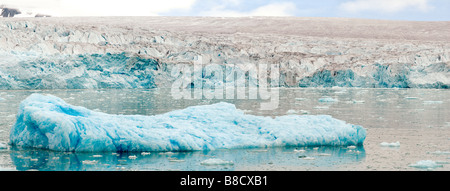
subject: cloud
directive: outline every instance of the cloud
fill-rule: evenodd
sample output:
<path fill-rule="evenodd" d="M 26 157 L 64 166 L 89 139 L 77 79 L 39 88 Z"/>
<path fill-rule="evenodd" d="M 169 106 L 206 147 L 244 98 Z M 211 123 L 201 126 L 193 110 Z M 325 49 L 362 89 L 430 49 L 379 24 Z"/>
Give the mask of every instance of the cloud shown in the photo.
<path fill-rule="evenodd" d="M 403 11 L 407 9 L 414 9 L 425 12 L 433 8 L 429 4 L 429 0 L 353 0 L 340 4 L 339 8 L 344 11 L 348 12 L 353 13 L 368 11 L 377 11 L 387 13 L 393 13 Z"/>
<path fill-rule="evenodd" d="M 249 11 L 237 11 L 225 8 L 227 7 L 223 5 L 222 5 L 214 7 L 211 9 L 207 11 L 199 13 L 201 14 L 199 15 L 206 16 L 231 17 L 257 16 L 291 16 L 295 15 L 296 7 L 295 3 L 289 2 L 281 2 L 279 3 L 273 3 L 261 6 Z M 237 2 L 236 0 L 235 3 Z"/>

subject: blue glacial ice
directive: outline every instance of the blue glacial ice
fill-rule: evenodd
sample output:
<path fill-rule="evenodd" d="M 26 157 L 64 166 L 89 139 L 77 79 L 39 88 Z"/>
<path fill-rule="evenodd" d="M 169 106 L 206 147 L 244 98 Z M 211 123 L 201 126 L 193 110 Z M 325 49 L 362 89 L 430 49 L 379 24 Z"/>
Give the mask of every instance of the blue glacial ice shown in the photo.
<path fill-rule="evenodd" d="M 217 104 L 189 107 L 185 109 L 172 111 L 164 114 L 151 116 L 129 115 L 115 115 L 92 111 L 83 107 L 69 105 L 61 99 L 51 95 L 33 94 L 21 102 L 17 116 L 17 119 L 10 132 L 10 144 L 19 147 L 29 147 L 60 151 L 88 152 L 101 151 L 114 151 L 118 152 L 131 151 L 186 151 L 243 148 L 259 148 L 293 146 L 331 146 L 362 145 L 366 135 L 366 130 L 361 126 L 353 125 L 326 115 L 319 115 L 315 116 L 305 115 L 301 116 L 297 115 L 280 116 L 275 118 L 261 116 L 247 115 L 232 104 L 222 102 Z"/>

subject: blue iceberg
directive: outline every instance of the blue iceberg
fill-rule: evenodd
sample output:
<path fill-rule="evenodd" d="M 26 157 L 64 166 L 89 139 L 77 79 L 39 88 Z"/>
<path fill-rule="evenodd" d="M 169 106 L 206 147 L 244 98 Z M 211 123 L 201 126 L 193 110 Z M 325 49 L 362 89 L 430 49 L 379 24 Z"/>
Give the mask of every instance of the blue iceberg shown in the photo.
<path fill-rule="evenodd" d="M 60 151 L 85 152 L 113 151 L 118 152 L 167 151 L 187 151 L 244 148 L 258 148 L 296 146 L 331 146 L 362 145 L 366 135 L 366 130 L 361 126 L 349 124 L 326 115 L 310 116 L 289 115 L 272 118 L 261 116 L 247 115 L 232 104 L 223 102 L 210 105 L 194 106 L 154 116 L 126 115 L 115 115 L 92 111 L 83 107 L 69 105 L 61 99 L 52 95 L 32 94 L 20 104 L 16 122 L 10 132 L 10 144 L 19 147 L 29 147 Z"/>

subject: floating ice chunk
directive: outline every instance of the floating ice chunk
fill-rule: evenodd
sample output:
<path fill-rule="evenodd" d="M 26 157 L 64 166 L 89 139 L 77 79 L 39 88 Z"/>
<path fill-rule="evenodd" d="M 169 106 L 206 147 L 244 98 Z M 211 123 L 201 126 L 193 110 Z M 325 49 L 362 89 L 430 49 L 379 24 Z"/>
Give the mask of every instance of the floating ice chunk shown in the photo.
<path fill-rule="evenodd" d="M 289 110 L 285 113 L 289 115 L 291 115 L 299 113 L 295 110 Z"/>
<path fill-rule="evenodd" d="M 398 141 L 396 142 L 390 143 L 384 142 L 380 143 L 380 146 L 385 147 L 400 147 L 400 142 Z"/>
<path fill-rule="evenodd" d="M 132 156 L 128 156 L 128 158 L 133 160 L 138 158 L 137 157 L 136 155 L 130 155 Z"/>
<path fill-rule="evenodd" d="M 96 160 L 85 160 L 81 162 L 83 163 L 81 164 L 88 164 L 93 165 L 91 164 L 96 164 L 99 162 Z"/>
<path fill-rule="evenodd" d="M 104 156 L 102 155 L 93 155 L 92 157 L 96 158 L 100 158 Z"/>
<path fill-rule="evenodd" d="M 226 161 L 221 159 L 213 158 L 209 158 L 211 159 L 207 159 L 201 162 L 200 164 L 203 165 L 211 166 L 212 165 L 233 165 L 235 164 L 231 161 Z"/>
<path fill-rule="evenodd" d="M 429 160 L 421 160 L 414 164 L 410 164 L 409 167 L 419 168 L 428 169 L 432 169 L 440 167 L 444 167 L 442 166 L 444 165 L 436 163 L 435 161 Z"/>
<path fill-rule="evenodd" d="M 324 110 L 329 109 L 329 106 L 317 106 L 313 108 L 316 109 L 320 109 L 318 110 L 322 109 L 326 109 Z"/>
<path fill-rule="evenodd" d="M 272 118 L 245 114 L 241 111 L 237 110 L 233 104 L 225 103 L 219 103 L 211 105 L 195 106 L 184 109 L 153 116 L 125 115 L 113 115 L 92 111 L 82 107 L 69 105 L 59 98 L 50 95 L 32 94 L 20 104 L 16 122 L 10 132 L 10 141 L 11 145 L 61 151 L 84 152 L 111 151 L 115 152 L 130 151 L 140 152 L 159 151 L 186 151 L 243 148 L 260 148 L 294 146 L 333 146 L 362 145 L 366 135 L 366 130 L 361 126 L 349 124 L 326 115 L 310 116 L 291 115 Z"/>
<path fill-rule="evenodd" d="M 0 96 L 0 101 L 4 101 L 5 99 L 1 97 Z"/>
<path fill-rule="evenodd" d="M 0 149 L 6 149 L 7 148 L 6 144 L 0 143 Z"/>
<path fill-rule="evenodd" d="M 294 152 L 305 152 L 305 150 L 301 149 L 300 150 L 294 149 Z"/>
<path fill-rule="evenodd" d="M 422 103 L 427 104 L 441 104 L 444 102 L 442 101 L 425 101 Z"/>
<path fill-rule="evenodd" d="M 170 157 L 169 162 L 185 162 L 185 160 L 181 160 L 176 158 L 171 158 Z"/>
<path fill-rule="evenodd" d="M 306 156 L 307 157 L 302 157 L 303 160 L 315 160 L 315 158 L 314 157 L 310 157 Z"/>
<path fill-rule="evenodd" d="M 409 100 L 416 99 L 420 99 L 417 97 L 406 97 L 403 99 L 411 99 Z"/>
<path fill-rule="evenodd" d="M 338 100 L 330 97 L 322 97 L 324 98 L 319 98 L 319 100 L 317 101 L 322 102 L 338 102 Z"/>
<path fill-rule="evenodd" d="M 306 115 L 310 113 L 309 111 L 305 110 L 300 110 L 299 113 L 301 114 L 305 114 Z"/>
<path fill-rule="evenodd" d="M 348 146 L 347 149 L 356 149 L 356 146 L 352 145 L 353 146 Z"/>
<path fill-rule="evenodd" d="M 352 103 L 357 104 L 361 104 L 366 102 L 363 100 L 352 100 Z"/>
<path fill-rule="evenodd" d="M 268 150 L 266 149 L 254 149 L 252 150 L 248 151 L 250 152 L 268 152 Z"/>
<path fill-rule="evenodd" d="M 431 154 L 440 155 L 450 155 L 450 152 L 448 151 L 434 151 L 436 152 L 431 152 Z"/>
<path fill-rule="evenodd" d="M 170 152 L 160 152 L 159 155 L 173 155 L 176 153 L 172 152 L 168 151 Z"/>
<path fill-rule="evenodd" d="M 142 157 L 143 156 L 150 155 L 152 153 L 148 152 L 141 152 Z"/>

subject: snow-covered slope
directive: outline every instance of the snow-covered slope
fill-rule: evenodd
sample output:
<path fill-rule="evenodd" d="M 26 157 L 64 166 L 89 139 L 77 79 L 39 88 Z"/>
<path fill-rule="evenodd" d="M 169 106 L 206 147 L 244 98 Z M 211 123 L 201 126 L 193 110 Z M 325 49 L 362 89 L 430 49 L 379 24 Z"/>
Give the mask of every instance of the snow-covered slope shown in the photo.
<path fill-rule="evenodd" d="M 203 64 L 217 64 L 226 69 L 248 71 L 248 64 L 279 64 L 279 82 L 274 86 L 299 87 L 337 86 L 355 87 L 448 88 L 450 84 L 450 22 L 423 22 L 322 18 L 272 18 L 268 17 L 240 18 L 166 17 L 99 17 L 96 18 L 0 18 L 0 89 L 43 89 L 66 88 L 140 88 L 169 87 L 179 76 L 171 74 L 175 66 L 182 64 L 189 66 L 201 55 L 203 59 Z M 203 72 L 203 82 L 215 84 L 223 80 L 211 79 Z M 250 76 L 263 81 L 266 76 Z"/>
<path fill-rule="evenodd" d="M 326 145 L 331 146 L 362 145 L 366 135 L 366 130 L 361 126 L 349 124 L 325 115 L 311 116 L 305 115 L 301 116 L 297 115 L 280 116 L 275 118 L 261 116 L 247 115 L 243 111 L 237 110 L 233 104 L 223 102 L 211 105 L 195 106 L 155 116 L 121 115 L 113 115 L 92 111 L 82 107 L 69 105 L 59 98 L 50 95 L 32 94 L 20 104 L 17 120 L 10 133 L 10 144 L 23 147 L 31 147 L 61 151 L 91 152 L 96 151 L 183 151 L 246 148 L 296 146 L 317 146 Z"/>

